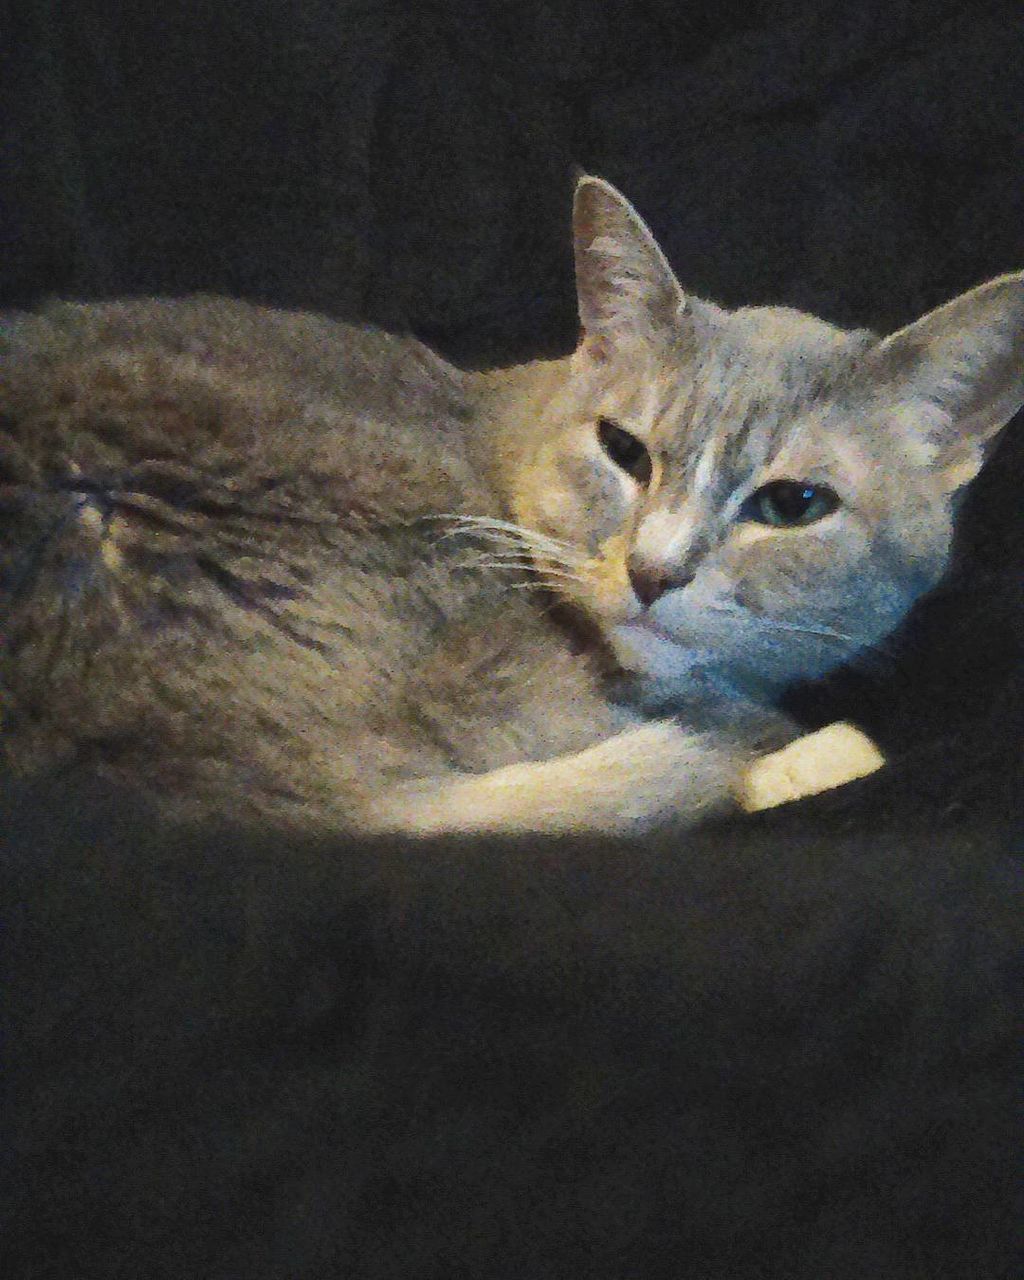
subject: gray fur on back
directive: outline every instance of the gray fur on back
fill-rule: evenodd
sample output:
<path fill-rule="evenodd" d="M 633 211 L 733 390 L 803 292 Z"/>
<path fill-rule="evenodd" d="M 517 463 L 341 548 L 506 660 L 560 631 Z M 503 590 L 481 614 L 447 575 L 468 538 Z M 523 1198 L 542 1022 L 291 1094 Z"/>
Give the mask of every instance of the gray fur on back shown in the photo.
<path fill-rule="evenodd" d="M 85 757 L 168 798 L 282 813 L 315 810 L 343 819 L 389 780 L 475 770 L 578 748 L 612 731 L 588 658 L 575 656 L 528 592 L 510 589 L 522 574 L 476 567 L 487 551 L 471 534 L 454 534 L 438 514 L 501 515 L 495 498 L 469 465 L 463 438 L 469 414 L 456 374 L 416 342 L 302 315 L 276 313 L 214 298 L 54 308 L 37 317 L 5 317 L 0 372 L 0 490 L 5 505 L 0 565 L 4 753 L 17 768 Z"/>

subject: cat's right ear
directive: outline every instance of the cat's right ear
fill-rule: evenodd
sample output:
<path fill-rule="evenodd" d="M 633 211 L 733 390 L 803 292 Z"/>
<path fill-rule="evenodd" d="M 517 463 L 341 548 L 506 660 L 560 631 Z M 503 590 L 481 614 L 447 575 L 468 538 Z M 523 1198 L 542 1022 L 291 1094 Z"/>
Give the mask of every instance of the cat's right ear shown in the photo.
<path fill-rule="evenodd" d="M 573 223 L 576 276 L 582 347 L 597 361 L 608 360 L 613 350 L 639 335 L 663 332 L 676 326 L 686 309 L 686 297 L 653 235 L 630 203 L 609 182 L 587 175 L 578 179 L 575 193 Z"/>

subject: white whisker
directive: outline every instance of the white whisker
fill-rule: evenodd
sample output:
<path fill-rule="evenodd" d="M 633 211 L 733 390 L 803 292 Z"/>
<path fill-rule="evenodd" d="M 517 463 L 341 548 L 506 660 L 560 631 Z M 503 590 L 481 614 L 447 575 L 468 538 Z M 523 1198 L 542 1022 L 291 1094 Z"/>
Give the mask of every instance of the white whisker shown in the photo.
<path fill-rule="evenodd" d="M 516 523 L 489 517 L 464 515 L 452 513 L 444 513 L 430 519 L 442 519 L 457 523 L 497 530 L 501 530 L 518 535 L 522 534 L 539 537 L 554 544 L 558 543 L 570 549 L 572 544 L 535 531 L 532 531 Z"/>
<path fill-rule="evenodd" d="M 853 636 L 827 628 L 809 626 L 800 624 L 790 624 L 772 619 L 762 619 L 758 621 L 765 629 L 796 634 L 803 634 L 837 641 L 846 644 L 855 643 Z"/>
<path fill-rule="evenodd" d="M 524 571 L 528 571 L 533 569 L 532 563 L 528 561 L 519 561 L 495 558 L 481 558 L 471 562 L 473 567 L 482 569 L 499 568 Z"/>
<path fill-rule="evenodd" d="M 466 562 L 474 568 L 489 569 L 493 568 L 527 572 L 542 580 L 546 578 L 583 583 L 584 579 L 569 566 L 545 564 L 540 566 L 527 554 L 508 551 L 488 554 L 482 552 Z"/>
<path fill-rule="evenodd" d="M 847 644 L 858 644 L 854 636 L 829 628 L 793 622 L 789 622 L 760 615 L 752 615 L 743 613 L 739 610 L 725 606 L 708 604 L 709 611 L 737 618 L 745 618 L 761 629 L 798 634 L 805 634 L 833 640 Z"/>
<path fill-rule="evenodd" d="M 448 521 L 455 526 L 439 535 L 438 541 L 456 536 L 460 533 L 475 533 L 500 545 L 519 545 L 559 562 L 582 564 L 587 558 L 579 549 L 564 541 L 511 522 L 488 517 L 460 515 L 450 513 L 427 518 Z"/>
<path fill-rule="evenodd" d="M 497 551 L 479 551 L 472 563 L 494 565 L 498 564 L 526 569 L 536 569 L 536 562 L 527 552 Z"/>
<path fill-rule="evenodd" d="M 573 582 L 582 584 L 584 580 L 580 576 L 567 571 L 551 570 L 546 570 L 533 573 L 533 581 L 541 583 L 548 581 L 559 581 L 565 583 Z M 521 571 L 533 571 L 533 565 L 512 564 L 504 561 L 474 561 L 474 567 L 485 569 L 491 568 L 506 569 Z"/>
<path fill-rule="evenodd" d="M 539 579 L 534 580 L 510 584 L 511 590 L 519 590 L 546 591 L 558 594 L 558 584 L 544 581 Z"/>
<path fill-rule="evenodd" d="M 501 563 L 532 570 L 541 575 L 553 573 L 572 576 L 582 580 L 574 565 L 546 560 L 539 564 L 536 558 L 525 553 L 501 552 L 492 552 L 489 559 L 493 563 Z"/>
<path fill-rule="evenodd" d="M 557 580 L 563 582 L 567 582 L 577 583 L 581 585 L 585 585 L 585 579 L 580 575 L 570 572 L 544 569 L 538 572 L 537 577 L 541 580 Z"/>

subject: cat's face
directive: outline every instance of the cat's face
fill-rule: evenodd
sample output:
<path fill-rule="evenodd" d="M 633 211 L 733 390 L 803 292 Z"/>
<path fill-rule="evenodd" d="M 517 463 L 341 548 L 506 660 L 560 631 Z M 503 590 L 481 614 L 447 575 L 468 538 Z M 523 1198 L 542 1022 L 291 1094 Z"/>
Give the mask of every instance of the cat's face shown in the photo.
<path fill-rule="evenodd" d="M 553 586 L 595 621 L 626 667 L 656 679 L 684 678 L 697 664 L 744 681 L 773 685 L 821 673 L 888 633 L 944 572 L 951 543 L 953 498 L 981 466 L 983 446 L 1024 402 L 1024 275 L 1001 277 L 882 342 L 867 332 L 844 332 L 802 313 L 780 308 L 752 308 L 731 312 L 685 297 L 647 229 L 618 193 L 600 181 L 584 178 L 577 193 L 575 231 L 583 339 L 560 381 L 544 390 L 512 494 L 518 522 L 566 545 L 563 553 L 544 543 L 534 553 Z"/>

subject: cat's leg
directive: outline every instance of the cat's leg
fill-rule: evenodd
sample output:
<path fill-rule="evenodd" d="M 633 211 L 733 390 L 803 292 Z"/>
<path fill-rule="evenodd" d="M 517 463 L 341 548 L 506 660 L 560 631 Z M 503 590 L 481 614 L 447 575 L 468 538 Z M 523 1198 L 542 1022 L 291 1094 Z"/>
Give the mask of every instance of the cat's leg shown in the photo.
<path fill-rule="evenodd" d="M 730 807 L 750 755 L 722 745 L 715 736 L 694 733 L 673 720 L 660 720 L 633 727 L 582 751 L 545 761 L 517 763 L 482 774 L 424 780 L 392 787 L 383 797 L 370 824 L 377 829 L 426 835 L 456 832 L 569 834 L 575 832 L 637 833 L 662 824 L 691 823 L 711 812 Z"/>

